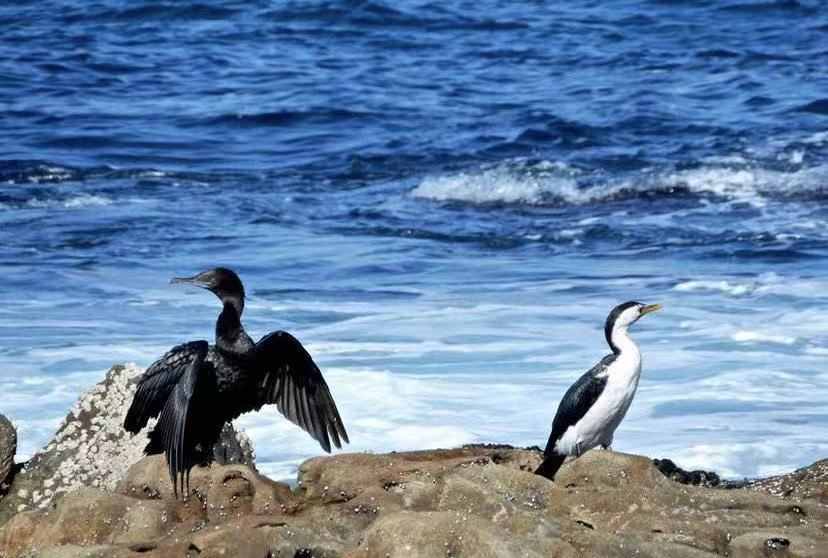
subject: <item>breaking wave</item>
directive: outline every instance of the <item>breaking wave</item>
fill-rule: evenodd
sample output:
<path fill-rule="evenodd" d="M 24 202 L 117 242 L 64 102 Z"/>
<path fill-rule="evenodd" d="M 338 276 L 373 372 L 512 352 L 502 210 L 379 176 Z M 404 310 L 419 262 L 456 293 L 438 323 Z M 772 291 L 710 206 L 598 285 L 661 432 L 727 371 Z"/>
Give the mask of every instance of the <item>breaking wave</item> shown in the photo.
<path fill-rule="evenodd" d="M 822 197 L 828 190 L 828 167 L 822 166 L 793 170 L 773 169 L 747 164 L 739 164 L 742 158 L 712 163 L 690 169 L 648 170 L 623 178 L 606 178 L 599 173 L 584 171 L 559 162 L 544 162 L 532 164 L 512 162 L 468 172 L 426 178 L 410 192 L 414 197 L 439 201 L 455 201 L 476 204 L 491 204 L 496 203 L 541 205 L 586 204 L 644 197 L 679 195 L 703 196 L 762 205 L 770 197 Z"/>

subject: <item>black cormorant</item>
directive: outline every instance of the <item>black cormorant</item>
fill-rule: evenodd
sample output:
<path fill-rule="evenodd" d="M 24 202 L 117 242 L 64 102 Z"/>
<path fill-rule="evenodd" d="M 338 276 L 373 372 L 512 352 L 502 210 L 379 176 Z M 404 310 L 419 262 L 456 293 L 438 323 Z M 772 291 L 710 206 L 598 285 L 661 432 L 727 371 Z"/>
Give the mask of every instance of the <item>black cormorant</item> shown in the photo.
<path fill-rule="evenodd" d="M 230 269 L 216 268 L 189 278 L 175 278 L 171 282 L 196 285 L 212 292 L 221 300 L 223 307 L 216 324 L 215 345 L 208 345 L 208 341 L 193 341 L 175 347 L 150 366 L 139 380 L 137 390 L 124 422 L 126 431 L 138 433 L 152 417 L 159 418 L 149 437 L 150 441 L 144 451 L 148 454 L 165 453 L 176 498 L 180 486 L 185 495 L 189 492 L 189 471 L 195 465 L 210 459 L 213 444 L 217 441 L 224 424 L 244 413 L 260 409 L 265 404 L 275 404 L 283 415 L 309 433 L 327 453 L 331 451 L 331 442 L 340 449 L 342 440 L 349 442 L 345 428 L 328 387 L 319 369 L 301 343 L 286 331 L 275 331 L 254 343 L 245 331 L 240 321 L 245 299 L 244 288 L 238 276 Z"/>
<path fill-rule="evenodd" d="M 661 308 L 659 304 L 647 305 L 637 302 L 626 302 L 615 307 L 610 313 L 605 324 L 605 336 L 612 352 L 577 380 L 567 391 L 558 407 L 544 454 L 544 460 L 535 473 L 552 480 L 568 454 L 578 456 L 599 445 L 607 449 L 611 446 L 614 432 L 627 412 L 637 389 L 641 370 L 641 354 L 637 345 L 628 334 L 628 327 L 643 316 Z"/>

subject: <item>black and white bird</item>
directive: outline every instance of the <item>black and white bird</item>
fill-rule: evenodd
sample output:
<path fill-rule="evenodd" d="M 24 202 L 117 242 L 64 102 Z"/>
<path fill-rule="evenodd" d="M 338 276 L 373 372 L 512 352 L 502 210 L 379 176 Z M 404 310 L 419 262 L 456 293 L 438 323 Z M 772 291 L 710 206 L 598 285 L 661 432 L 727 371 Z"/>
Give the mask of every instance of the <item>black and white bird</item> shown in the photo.
<path fill-rule="evenodd" d="M 552 480 L 567 456 L 579 456 L 588 450 L 600 445 L 606 449 L 611 446 L 614 433 L 628 410 L 638 386 L 642 362 L 640 350 L 628 333 L 628 328 L 643 316 L 662 308 L 659 304 L 647 305 L 632 301 L 618 305 L 610 312 L 605 324 L 605 336 L 612 352 L 582 376 L 568 389 L 558 407 L 544 454 L 544 460 L 535 473 Z"/>
<path fill-rule="evenodd" d="M 327 453 L 331 451 L 331 441 L 338 448 L 349 439 L 335 403 L 321 372 L 309 354 L 296 338 L 284 331 L 273 332 L 254 343 L 239 321 L 244 308 L 245 292 L 240 278 L 230 269 L 216 268 L 189 278 L 174 278 L 171 283 L 187 283 L 207 289 L 221 300 L 223 307 L 216 324 L 215 345 L 209 345 L 207 341 L 192 341 L 175 347 L 150 366 L 139 380 L 136 393 L 125 418 L 124 429 L 135 434 L 145 427 L 150 419 L 158 417 L 145 450 L 147 454 L 165 453 L 176 498 L 180 487 L 185 496 L 189 491 L 189 472 L 194 465 L 209 461 L 224 424 L 244 413 L 258 410 L 265 404 L 275 404 L 283 415 L 309 433 Z"/>

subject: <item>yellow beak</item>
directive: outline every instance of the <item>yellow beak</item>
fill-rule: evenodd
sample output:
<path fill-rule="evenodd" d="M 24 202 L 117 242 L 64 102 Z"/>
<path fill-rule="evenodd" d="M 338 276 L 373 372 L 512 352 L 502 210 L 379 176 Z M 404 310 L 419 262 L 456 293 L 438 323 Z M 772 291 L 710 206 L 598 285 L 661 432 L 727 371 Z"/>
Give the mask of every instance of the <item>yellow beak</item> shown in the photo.
<path fill-rule="evenodd" d="M 642 307 L 640 311 L 640 316 L 643 316 L 649 313 L 655 312 L 661 309 L 663 305 L 659 304 L 650 304 L 652 305 L 647 305 Z"/>

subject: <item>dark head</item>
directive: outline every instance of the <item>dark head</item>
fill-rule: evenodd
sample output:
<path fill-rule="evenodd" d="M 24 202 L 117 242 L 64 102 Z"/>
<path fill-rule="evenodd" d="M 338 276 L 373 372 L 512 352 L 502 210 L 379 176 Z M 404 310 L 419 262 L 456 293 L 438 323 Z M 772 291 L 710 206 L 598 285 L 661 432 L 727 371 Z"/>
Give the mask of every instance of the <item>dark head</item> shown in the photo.
<path fill-rule="evenodd" d="M 223 302 L 229 302 L 233 304 L 240 314 L 243 308 L 245 295 L 244 288 L 240 279 L 236 273 L 227 268 L 220 267 L 211 270 L 205 271 L 189 278 L 173 278 L 170 283 L 178 283 L 191 284 L 208 290 L 215 294 Z"/>
<path fill-rule="evenodd" d="M 616 306 L 610 313 L 607 318 L 605 325 L 605 337 L 612 350 L 617 353 L 618 349 L 613 341 L 613 332 L 620 329 L 625 330 L 643 316 L 649 313 L 657 311 L 661 308 L 661 304 L 654 304 L 648 305 L 634 301 L 629 301 Z"/>

